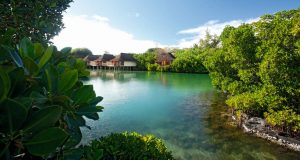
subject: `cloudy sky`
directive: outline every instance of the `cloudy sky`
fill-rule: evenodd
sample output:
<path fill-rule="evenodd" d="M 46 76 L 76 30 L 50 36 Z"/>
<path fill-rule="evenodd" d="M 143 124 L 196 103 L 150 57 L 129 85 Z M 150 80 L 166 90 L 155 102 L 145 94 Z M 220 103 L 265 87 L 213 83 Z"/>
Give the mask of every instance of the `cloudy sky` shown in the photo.
<path fill-rule="evenodd" d="M 242 23 L 250 23 L 258 20 L 261 15 L 274 13 L 279 11 L 291 9 L 297 9 L 300 5 L 300 0 L 74 0 L 70 7 L 64 15 L 64 20 L 65 28 L 52 40 L 56 46 L 60 48 L 68 46 L 75 48 L 84 47 L 89 48 L 95 54 L 101 54 L 105 51 L 115 54 L 122 52 L 130 52 L 139 53 L 143 52 L 149 48 L 158 47 L 174 47 L 183 48 L 190 47 L 204 37 L 206 31 L 219 35 L 226 25 L 238 26 Z"/>

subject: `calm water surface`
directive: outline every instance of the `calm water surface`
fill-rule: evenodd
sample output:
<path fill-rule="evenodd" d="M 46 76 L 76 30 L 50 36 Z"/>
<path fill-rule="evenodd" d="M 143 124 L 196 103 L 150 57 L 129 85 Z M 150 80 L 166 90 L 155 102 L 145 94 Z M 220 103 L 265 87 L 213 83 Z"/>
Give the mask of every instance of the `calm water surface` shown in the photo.
<path fill-rule="evenodd" d="M 229 120 L 224 103 L 224 96 L 216 91 L 211 85 L 211 81 L 208 75 L 193 74 L 160 73 L 142 72 L 92 72 L 90 80 L 85 83 L 89 84 L 93 84 L 97 95 L 105 97 L 101 104 L 105 107 L 104 112 L 100 113 L 100 121 L 88 121 L 88 125 L 92 126 L 92 130 L 82 129 L 84 138 L 83 143 L 87 143 L 88 141 L 108 134 L 112 132 L 135 131 L 145 134 L 148 133 L 163 139 L 168 148 L 177 159 L 195 160 L 202 159 L 207 159 L 211 160 L 220 159 L 250 159 L 286 160 L 293 159 L 300 159 L 300 153 L 292 152 L 263 140 L 243 133 L 238 129 L 228 124 Z"/>

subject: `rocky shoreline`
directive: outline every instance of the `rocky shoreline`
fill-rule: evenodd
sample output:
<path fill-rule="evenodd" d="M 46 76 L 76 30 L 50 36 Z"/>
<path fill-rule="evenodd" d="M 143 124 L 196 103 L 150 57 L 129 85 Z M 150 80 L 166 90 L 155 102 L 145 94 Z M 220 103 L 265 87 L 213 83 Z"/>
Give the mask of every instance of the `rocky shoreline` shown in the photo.
<path fill-rule="evenodd" d="M 300 152 L 300 140 L 295 138 L 293 138 L 283 134 L 283 135 L 277 131 L 276 131 L 272 129 L 267 125 L 265 120 L 261 118 L 257 117 L 251 117 L 251 118 L 246 115 L 242 115 L 241 118 L 242 118 L 241 121 L 238 122 L 238 125 L 242 128 L 245 133 L 248 133 L 261 138 L 268 140 L 272 142 L 290 149 L 296 151 Z M 238 121 L 236 117 L 232 115 L 232 119 L 236 122 Z"/>

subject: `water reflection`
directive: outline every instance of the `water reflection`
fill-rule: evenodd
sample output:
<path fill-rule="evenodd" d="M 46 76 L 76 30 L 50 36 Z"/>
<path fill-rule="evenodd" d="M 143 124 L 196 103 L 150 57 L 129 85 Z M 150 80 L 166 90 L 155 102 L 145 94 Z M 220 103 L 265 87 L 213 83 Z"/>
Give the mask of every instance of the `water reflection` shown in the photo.
<path fill-rule="evenodd" d="M 129 72 L 113 71 L 92 71 L 94 70 L 90 71 L 90 78 L 93 79 L 101 77 L 101 78 L 103 81 L 116 80 L 121 82 L 125 82 L 131 80 L 131 79 L 136 77 L 136 73 L 134 72 Z"/>
<path fill-rule="evenodd" d="M 292 159 L 298 159 L 299 153 L 292 152 L 261 139 L 244 134 L 238 129 L 230 125 L 229 116 L 226 111 L 224 101 L 225 97 L 212 88 L 208 75 L 140 72 L 99 72 L 91 74 L 95 75 L 87 82 L 93 84 L 97 94 L 105 97 L 101 105 L 105 106 L 104 112 L 100 114 L 100 121 L 88 121 L 88 124 L 92 126 L 93 130 L 91 131 L 84 129 L 84 142 L 113 132 L 132 131 L 137 131 L 141 133 L 151 133 L 163 139 L 168 147 L 173 153 L 177 159 L 185 159 L 189 160 L 198 159 Z"/>

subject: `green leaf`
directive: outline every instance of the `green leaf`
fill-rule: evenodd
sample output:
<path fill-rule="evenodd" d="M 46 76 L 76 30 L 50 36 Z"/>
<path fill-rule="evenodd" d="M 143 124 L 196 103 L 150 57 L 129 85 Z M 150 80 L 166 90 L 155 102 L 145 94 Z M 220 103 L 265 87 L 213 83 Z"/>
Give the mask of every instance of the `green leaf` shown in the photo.
<path fill-rule="evenodd" d="M 27 115 L 27 111 L 25 107 L 20 103 L 11 99 L 6 99 L 0 106 L 0 111 L 1 115 L 0 120 L 0 131 L 7 132 L 11 133 L 11 134 L 15 131 L 20 128 L 20 127 L 26 119 Z"/>
<path fill-rule="evenodd" d="M 32 97 L 34 101 L 35 103 L 35 104 L 39 105 L 42 104 L 42 106 L 46 106 L 43 104 L 48 101 L 48 98 L 45 96 L 39 93 L 40 92 L 33 91 L 30 95 L 31 99 Z M 44 107 L 39 107 L 39 106 L 37 107 L 41 109 Z"/>
<path fill-rule="evenodd" d="M 64 149 L 63 155 L 63 159 L 66 160 L 80 160 L 83 154 L 83 149 L 81 148 L 77 148 L 75 149 L 67 150 L 65 151 Z"/>
<path fill-rule="evenodd" d="M 40 43 L 34 43 L 34 50 L 36 57 L 37 58 L 42 56 L 45 50 L 42 44 Z"/>
<path fill-rule="evenodd" d="M 65 71 L 64 73 L 60 75 L 60 79 L 58 83 L 58 89 L 60 93 L 62 93 L 72 88 L 78 80 L 78 74 L 77 70 L 68 70 L 70 71 Z"/>
<path fill-rule="evenodd" d="M 94 150 L 94 158 L 95 160 L 99 160 L 102 159 L 103 155 L 103 149 L 97 149 L 99 150 Z"/>
<path fill-rule="evenodd" d="M 71 100 L 70 101 L 70 97 L 64 95 L 60 95 L 58 96 L 53 96 L 51 102 L 52 100 L 52 104 L 53 103 L 64 107 L 65 110 L 72 111 L 73 113 L 74 109 L 74 108 L 69 105 Z"/>
<path fill-rule="evenodd" d="M 5 47 L 5 49 L 10 56 L 12 60 L 13 60 L 17 67 L 22 67 L 23 69 L 24 65 L 23 67 L 23 62 L 18 53 L 14 50 L 10 49 L 7 47 Z"/>
<path fill-rule="evenodd" d="M 23 94 L 23 92 L 26 88 L 26 86 L 24 72 L 23 68 L 17 68 L 13 70 L 14 71 L 9 72 L 9 76 L 11 81 L 11 88 L 9 94 L 9 96 L 17 97 L 19 95 Z"/>
<path fill-rule="evenodd" d="M 56 2 L 52 2 L 50 6 L 51 8 L 55 8 L 57 6 Z"/>
<path fill-rule="evenodd" d="M 30 75 L 34 75 L 38 73 L 39 69 L 38 65 L 30 58 L 29 57 L 25 57 L 23 61 L 24 63 L 25 68 L 28 70 Z"/>
<path fill-rule="evenodd" d="M 0 57 L 0 63 L 2 63 L 10 59 L 10 49 L 8 47 L 0 45 L 0 54 L 1 52 Z"/>
<path fill-rule="evenodd" d="M 39 67 L 40 68 L 41 68 L 48 62 L 51 57 L 53 53 L 54 47 L 53 46 L 49 46 L 41 58 L 38 65 Z"/>
<path fill-rule="evenodd" d="M 72 94 L 72 99 L 73 99 L 75 104 L 78 104 L 85 103 L 92 99 L 96 96 L 92 85 L 87 85 L 83 86 L 77 90 Z"/>
<path fill-rule="evenodd" d="M 58 73 L 55 67 L 51 66 L 48 68 L 47 68 L 45 72 L 48 86 L 48 91 L 52 93 L 52 94 L 56 94 L 58 91 Z"/>
<path fill-rule="evenodd" d="M 8 75 L 7 74 L 1 67 L 0 70 L 0 87 L 1 85 L 0 94 L 0 102 L 4 100 L 7 96 L 9 92 L 11 86 L 11 82 Z"/>
<path fill-rule="evenodd" d="M 103 107 L 101 106 L 83 106 L 85 107 L 80 107 L 77 111 L 76 113 L 80 115 L 88 115 L 94 113 L 101 112 L 103 111 Z"/>
<path fill-rule="evenodd" d="M 34 47 L 31 41 L 29 41 L 31 40 L 27 38 L 23 38 L 20 43 L 19 50 L 22 57 L 25 58 L 23 57 L 28 57 L 34 59 L 35 57 L 34 51 Z"/>
<path fill-rule="evenodd" d="M 90 119 L 94 120 L 98 120 L 99 118 L 99 117 L 98 113 L 93 113 L 89 114 L 87 114 L 83 115 Z"/>
<path fill-rule="evenodd" d="M 75 126 L 73 126 L 71 127 L 73 128 L 68 130 L 69 138 L 65 144 L 65 146 L 71 148 L 79 144 L 82 138 L 82 134 L 80 128 Z"/>
<path fill-rule="evenodd" d="M 87 103 L 89 103 L 91 105 L 95 106 L 96 105 L 103 100 L 103 97 L 99 96 L 96 97 Z"/>
<path fill-rule="evenodd" d="M 69 127 L 70 128 L 75 126 L 78 127 L 85 126 L 86 124 L 85 119 L 83 117 L 76 114 L 72 115 L 66 115 L 64 118 L 67 123 Z"/>
<path fill-rule="evenodd" d="M 68 136 L 66 132 L 59 128 L 52 127 L 54 128 L 50 128 L 43 130 L 37 134 L 31 139 L 24 143 L 24 144 L 28 150 L 32 155 L 40 156 L 47 155 L 53 152 L 55 152 L 57 147 L 61 146 Z"/>
<path fill-rule="evenodd" d="M 45 108 L 38 111 L 31 116 L 28 121 L 24 128 L 24 132 L 33 132 L 49 127 L 53 126 L 59 119 L 61 115 L 62 111 L 62 107 L 58 106 L 51 106 L 46 108 Z"/>

